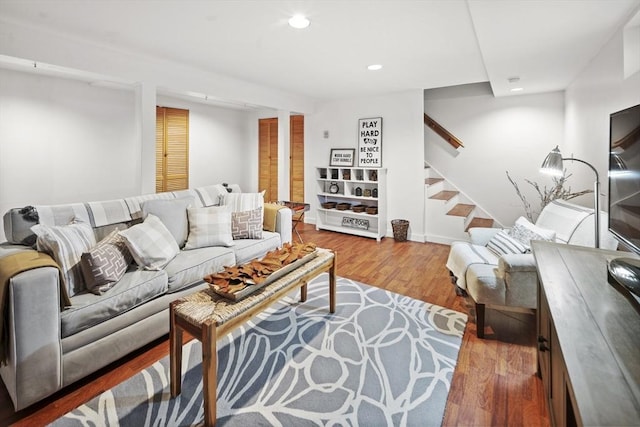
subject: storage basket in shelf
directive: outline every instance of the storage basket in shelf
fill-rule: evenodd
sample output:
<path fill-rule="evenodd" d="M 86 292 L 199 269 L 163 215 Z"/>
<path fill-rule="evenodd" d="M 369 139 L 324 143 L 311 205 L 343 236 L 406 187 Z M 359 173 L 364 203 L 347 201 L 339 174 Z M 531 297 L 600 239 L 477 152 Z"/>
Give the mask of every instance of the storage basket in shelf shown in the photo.
<path fill-rule="evenodd" d="M 325 202 L 321 204 L 322 208 L 327 209 L 332 209 L 336 207 L 336 202 Z"/>
<path fill-rule="evenodd" d="M 394 237 L 395 241 L 402 242 L 407 240 L 407 233 L 409 225 L 409 221 L 402 219 L 395 219 L 391 221 Z"/>
<path fill-rule="evenodd" d="M 368 214 L 372 215 L 376 215 L 378 212 L 378 207 L 376 206 L 369 206 L 365 208 L 365 212 Z"/>
<path fill-rule="evenodd" d="M 342 211 L 347 210 L 351 208 L 351 204 L 349 203 L 339 203 L 336 205 L 336 209 Z"/>

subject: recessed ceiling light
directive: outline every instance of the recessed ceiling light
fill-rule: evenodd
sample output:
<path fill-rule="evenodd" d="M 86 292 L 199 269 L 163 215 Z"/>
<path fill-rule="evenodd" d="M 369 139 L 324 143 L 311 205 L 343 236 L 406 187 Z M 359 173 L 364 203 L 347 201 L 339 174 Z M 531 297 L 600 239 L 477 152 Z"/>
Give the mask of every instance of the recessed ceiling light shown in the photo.
<path fill-rule="evenodd" d="M 304 16 L 305 15 L 298 14 L 291 17 L 288 21 L 289 25 L 294 28 L 299 29 L 303 29 L 309 27 L 310 23 L 309 19 Z"/>
<path fill-rule="evenodd" d="M 515 87 L 510 89 L 511 92 L 519 92 L 524 90 L 524 88 L 520 87 Z"/>
<path fill-rule="evenodd" d="M 384 67 L 380 64 L 372 64 L 367 67 L 368 70 L 372 71 L 376 71 L 381 69 Z"/>

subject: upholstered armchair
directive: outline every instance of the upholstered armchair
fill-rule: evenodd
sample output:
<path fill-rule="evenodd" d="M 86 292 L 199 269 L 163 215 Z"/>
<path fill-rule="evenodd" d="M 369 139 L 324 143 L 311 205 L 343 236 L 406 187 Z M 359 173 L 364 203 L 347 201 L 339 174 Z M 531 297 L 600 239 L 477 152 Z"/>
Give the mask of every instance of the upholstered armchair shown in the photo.
<path fill-rule="evenodd" d="M 475 310 L 478 338 L 484 338 L 484 316 L 486 307 L 510 311 L 533 312 L 537 305 L 537 287 L 538 279 L 535 261 L 530 249 L 530 240 L 547 240 L 571 244 L 593 247 L 594 235 L 593 210 L 564 201 L 556 200 L 545 206 L 534 225 L 521 216 L 511 229 L 487 228 L 470 228 L 469 233 L 470 241 L 466 242 L 460 241 L 452 243 L 446 266 L 449 270 L 457 291 L 461 295 L 468 295 L 475 305 Z M 600 246 L 607 249 L 616 249 L 617 242 L 610 233 L 601 229 Z M 605 212 L 601 212 L 601 224 L 607 223 Z"/>

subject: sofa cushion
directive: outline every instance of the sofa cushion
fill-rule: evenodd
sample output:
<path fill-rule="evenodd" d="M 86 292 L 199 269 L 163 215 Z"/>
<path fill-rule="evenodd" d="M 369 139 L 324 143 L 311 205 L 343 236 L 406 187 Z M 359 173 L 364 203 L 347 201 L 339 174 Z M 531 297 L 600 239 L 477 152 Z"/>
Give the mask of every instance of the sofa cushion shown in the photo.
<path fill-rule="evenodd" d="M 189 223 L 189 235 L 186 243 L 184 249 L 188 250 L 193 249 L 212 246 L 233 246 L 233 240 L 231 228 L 232 220 L 231 210 L 227 207 L 219 206 L 211 206 L 203 208 L 189 208 L 187 211 Z"/>
<path fill-rule="evenodd" d="M 86 291 L 71 298 L 72 308 L 61 312 L 61 319 L 62 337 L 66 337 L 117 316 L 166 292 L 167 288 L 167 275 L 165 271 L 155 271 L 141 270 L 132 265 L 122 278 L 109 290 L 102 295 L 96 295 Z"/>
<path fill-rule="evenodd" d="M 164 199 L 151 200 L 143 202 L 142 206 L 143 218 L 151 214 L 157 216 L 172 234 L 180 248 L 184 247 L 188 235 L 189 227 L 188 229 L 187 208 L 196 206 L 193 197 L 184 197 L 186 198 L 162 200 Z"/>
<path fill-rule="evenodd" d="M 517 240 L 513 238 L 505 231 L 501 230 L 493 236 L 487 244 L 487 248 L 493 252 L 498 256 L 506 254 L 521 254 L 527 252 L 527 246 L 524 245 Z"/>
<path fill-rule="evenodd" d="M 139 266 L 149 270 L 160 270 L 177 255 L 180 250 L 174 238 L 166 227 L 156 215 L 149 214 L 143 223 L 135 225 L 126 230 L 121 231 L 120 234 L 125 238 L 127 246 L 136 262 Z"/>
<path fill-rule="evenodd" d="M 198 281 L 202 281 L 204 276 L 212 273 L 221 271 L 225 266 L 232 266 L 236 264 L 236 258 L 232 249 L 219 246 L 206 247 L 185 251 L 181 251 L 165 268 L 168 278 L 168 292 L 175 292 Z"/>
<path fill-rule="evenodd" d="M 280 235 L 278 233 L 263 231 L 263 239 L 250 239 L 236 240 L 233 249 L 235 253 L 236 263 L 241 264 L 263 256 L 269 251 L 281 247 Z"/>
<path fill-rule="evenodd" d="M 256 209 L 239 212 L 232 212 L 232 237 L 234 240 L 243 239 L 262 239 L 263 219 L 263 211 L 261 207 Z"/>
<path fill-rule="evenodd" d="M 195 189 L 200 198 L 202 202 L 203 206 L 216 206 L 220 205 L 221 198 L 224 194 L 228 194 L 226 188 L 221 184 L 212 185 L 203 187 L 199 187 Z"/>
<path fill-rule="evenodd" d="M 119 234 L 119 230 L 115 229 L 95 246 L 88 251 L 83 253 L 81 257 L 81 267 L 86 287 L 91 292 L 97 294 L 101 294 L 109 289 L 122 278 L 133 259 L 126 245 L 124 238 Z"/>
<path fill-rule="evenodd" d="M 89 224 L 81 221 L 73 220 L 71 224 L 60 226 L 48 226 L 43 224 L 39 224 L 32 227 L 33 232 L 37 235 L 37 247 L 39 251 L 45 252 L 52 256 L 61 269 L 67 291 L 70 297 L 84 290 L 85 286 L 80 263 L 82 253 L 93 247 L 96 243 L 93 231 Z"/>

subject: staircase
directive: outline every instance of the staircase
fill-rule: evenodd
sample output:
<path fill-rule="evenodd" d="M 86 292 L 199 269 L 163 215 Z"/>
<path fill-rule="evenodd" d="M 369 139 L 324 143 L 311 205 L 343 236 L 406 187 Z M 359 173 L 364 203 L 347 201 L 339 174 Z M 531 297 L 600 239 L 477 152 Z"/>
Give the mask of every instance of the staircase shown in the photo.
<path fill-rule="evenodd" d="M 425 212 L 424 225 L 426 240 L 431 242 L 448 244 L 456 240 L 469 240 L 467 230 L 472 227 L 494 227 L 494 221 L 489 215 L 477 206 L 468 198 L 438 173 L 430 167 L 425 166 Z"/>

